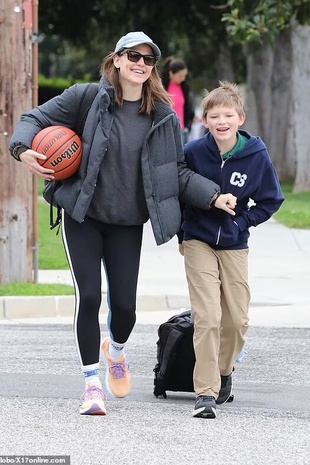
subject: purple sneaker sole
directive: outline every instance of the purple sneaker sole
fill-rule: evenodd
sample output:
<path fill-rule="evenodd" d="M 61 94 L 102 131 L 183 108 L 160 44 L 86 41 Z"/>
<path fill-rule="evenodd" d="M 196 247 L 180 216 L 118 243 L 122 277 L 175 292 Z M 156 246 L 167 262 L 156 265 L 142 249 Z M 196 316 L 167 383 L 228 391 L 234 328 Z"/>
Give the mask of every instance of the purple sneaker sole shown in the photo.
<path fill-rule="evenodd" d="M 81 411 L 80 409 L 80 414 L 83 415 L 106 415 L 106 411 L 101 408 L 97 403 L 94 403 L 90 408 L 84 411 Z"/>

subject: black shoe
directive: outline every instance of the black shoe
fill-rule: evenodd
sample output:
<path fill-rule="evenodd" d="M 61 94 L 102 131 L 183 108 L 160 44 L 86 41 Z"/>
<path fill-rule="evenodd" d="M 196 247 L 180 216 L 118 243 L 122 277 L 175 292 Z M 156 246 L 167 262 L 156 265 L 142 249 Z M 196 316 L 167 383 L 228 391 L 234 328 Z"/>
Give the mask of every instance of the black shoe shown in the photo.
<path fill-rule="evenodd" d="M 221 376 L 221 387 L 218 398 L 217 397 L 216 404 L 218 405 L 222 404 L 226 402 L 231 398 L 232 390 L 232 374 L 225 376 Z"/>
<path fill-rule="evenodd" d="M 196 399 L 195 405 L 193 413 L 193 417 L 210 418 L 216 418 L 216 407 L 215 398 L 212 396 L 198 396 Z"/>

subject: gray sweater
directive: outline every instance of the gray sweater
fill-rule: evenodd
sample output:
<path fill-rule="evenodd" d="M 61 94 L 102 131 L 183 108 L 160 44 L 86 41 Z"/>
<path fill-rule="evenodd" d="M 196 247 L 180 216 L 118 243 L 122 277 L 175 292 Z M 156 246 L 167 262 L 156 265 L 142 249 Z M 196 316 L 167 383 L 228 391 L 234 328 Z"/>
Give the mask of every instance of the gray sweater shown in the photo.
<path fill-rule="evenodd" d="M 101 164 L 97 180 L 97 185 L 87 216 L 107 224 L 128 225 L 143 225 L 149 218 L 143 187 L 141 167 L 141 150 L 144 140 L 152 125 L 152 116 L 139 114 L 139 110 L 141 103 L 141 99 L 137 101 L 124 101 L 122 107 L 116 106 L 114 120 L 111 130 L 107 151 Z"/>
<path fill-rule="evenodd" d="M 181 211 L 179 201 L 207 210 L 215 194 L 220 191 L 219 186 L 212 181 L 189 170 L 185 162 L 178 117 L 168 104 L 158 103 L 153 115 L 153 124 L 144 141 L 141 154 L 141 169 L 145 199 L 156 242 L 159 245 L 168 241 L 179 231 L 181 222 Z M 97 94 L 89 111 L 83 131 L 83 155 L 78 174 L 59 183 L 54 195 L 54 200 L 76 221 L 83 222 L 95 192 L 98 174 L 108 146 L 115 111 L 114 90 L 106 79 L 101 79 Z M 53 125 L 61 125 L 75 129 L 78 125 L 80 103 L 85 84 L 76 84 L 66 90 L 60 95 L 22 115 L 12 136 L 9 147 L 11 154 L 15 146 L 20 145 L 31 147 L 31 143 L 36 134 L 45 127 Z"/>

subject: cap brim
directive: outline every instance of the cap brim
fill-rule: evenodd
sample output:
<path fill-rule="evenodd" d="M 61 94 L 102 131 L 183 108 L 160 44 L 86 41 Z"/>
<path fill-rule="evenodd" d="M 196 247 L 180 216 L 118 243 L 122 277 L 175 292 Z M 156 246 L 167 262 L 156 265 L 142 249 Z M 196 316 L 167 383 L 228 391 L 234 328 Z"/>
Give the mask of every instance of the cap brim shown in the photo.
<path fill-rule="evenodd" d="M 128 42 L 125 47 L 122 47 L 122 49 L 129 48 L 144 44 L 148 45 L 152 48 L 156 58 L 160 58 L 161 54 L 160 50 L 152 41 L 151 43 L 146 41 L 140 42 L 142 41 L 131 41 L 133 42 Z"/>

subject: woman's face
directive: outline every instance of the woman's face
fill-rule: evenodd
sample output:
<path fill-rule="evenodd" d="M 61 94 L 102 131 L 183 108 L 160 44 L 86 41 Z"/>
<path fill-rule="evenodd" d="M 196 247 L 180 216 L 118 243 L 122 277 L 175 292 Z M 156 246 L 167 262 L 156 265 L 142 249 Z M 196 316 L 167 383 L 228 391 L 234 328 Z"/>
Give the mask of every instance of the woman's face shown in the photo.
<path fill-rule="evenodd" d="M 151 73 L 154 66 L 146 65 L 142 56 L 140 58 L 136 63 L 129 60 L 130 56 L 124 50 L 124 54 L 114 56 L 114 63 L 115 67 L 119 69 L 120 81 L 122 85 L 128 85 L 128 84 L 140 86 L 142 87 L 143 83 L 149 78 Z M 154 56 L 152 48 L 149 45 L 143 44 L 127 49 L 140 53 L 141 55 Z"/>
<path fill-rule="evenodd" d="M 188 73 L 188 69 L 186 68 L 183 69 L 178 71 L 174 73 L 171 71 L 169 71 L 169 75 L 170 81 L 171 82 L 178 84 L 180 84 L 185 81 L 186 78 Z"/>

